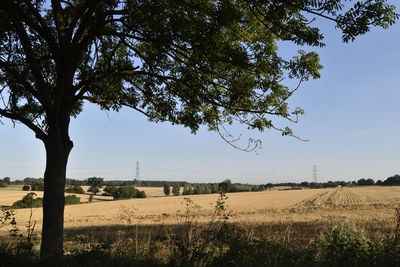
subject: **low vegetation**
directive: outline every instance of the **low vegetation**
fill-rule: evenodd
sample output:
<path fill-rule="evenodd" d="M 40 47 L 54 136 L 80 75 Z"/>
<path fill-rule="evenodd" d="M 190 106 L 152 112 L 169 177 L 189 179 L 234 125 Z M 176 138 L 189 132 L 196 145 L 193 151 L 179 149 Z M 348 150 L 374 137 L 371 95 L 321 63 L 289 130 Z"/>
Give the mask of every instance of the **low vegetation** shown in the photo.
<path fill-rule="evenodd" d="M 118 187 L 114 185 L 109 185 L 104 188 L 104 195 L 111 196 L 112 196 L 114 200 L 128 199 L 135 198 L 146 198 L 146 193 L 143 191 L 137 189 L 133 186 L 122 186 Z"/>
<path fill-rule="evenodd" d="M 70 185 L 72 186 L 68 186 L 65 190 L 65 192 L 70 193 L 81 194 L 85 194 L 85 193 L 84 189 L 80 186 L 76 185 Z"/>
<path fill-rule="evenodd" d="M 43 205 L 43 199 L 41 198 L 37 198 L 35 193 L 32 192 L 25 195 L 22 199 L 17 201 L 12 204 L 11 208 L 14 209 L 33 208 L 42 207 Z M 68 195 L 66 196 L 65 197 L 65 205 L 69 205 L 80 204 L 80 198 L 75 195 Z"/>
<path fill-rule="evenodd" d="M 185 205 L 177 214 L 179 218 L 174 225 L 144 226 L 138 227 L 138 220 L 135 216 L 135 212 L 129 209 L 121 210 L 121 227 L 115 229 L 108 227 L 106 231 L 99 232 L 83 228 L 67 232 L 65 257 L 40 261 L 38 257 L 38 237 L 32 232 L 36 222 L 28 222 L 26 233 L 15 226 L 14 212 L 10 210 L 0 210 L 0 228 L 10 229 L 10 234 L 0 240 L 0 266 L 99 266 L 169 266 L 224 267 L 257 266 L 400 266 L 400 209 L 394 209 L 396 222 L 390 232 L 378 236 L 349 221 L 335 222 L 328 222 L 321 226 L 319 231 L 311 235 L 306 241 L 297 239 L 296 235 L 301 228 L 291 230 L 290 225 L 282 225 L 282 230 L 276 231 L 251 227 L 242 224 L 230 222 L 232 216 L 226 206 L 227 197 L 222 193 L 215 204 L 213 215 L 209 221 L 202 222 L 198 206 L 190 198 L 185 198 Z"/>

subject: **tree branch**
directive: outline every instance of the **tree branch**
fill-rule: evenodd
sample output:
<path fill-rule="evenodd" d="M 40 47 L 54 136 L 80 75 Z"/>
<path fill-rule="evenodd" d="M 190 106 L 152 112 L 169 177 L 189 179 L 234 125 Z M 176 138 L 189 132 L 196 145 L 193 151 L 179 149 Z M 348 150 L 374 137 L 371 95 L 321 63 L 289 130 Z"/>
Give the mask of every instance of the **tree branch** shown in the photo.
<path fill-rule="evenodd" d="M 10 119 L 19 121 L 35 132 L 36 138 L 40 139 L 40 140 L 44 141 L 47 137 L 46 133 L 39 127 L 32 122 L 32 121 L 25 117 L 19 114 L 13 113 L 9 111 L 2 109 L 0 109 L 0 116 L 2 116 Z"/>

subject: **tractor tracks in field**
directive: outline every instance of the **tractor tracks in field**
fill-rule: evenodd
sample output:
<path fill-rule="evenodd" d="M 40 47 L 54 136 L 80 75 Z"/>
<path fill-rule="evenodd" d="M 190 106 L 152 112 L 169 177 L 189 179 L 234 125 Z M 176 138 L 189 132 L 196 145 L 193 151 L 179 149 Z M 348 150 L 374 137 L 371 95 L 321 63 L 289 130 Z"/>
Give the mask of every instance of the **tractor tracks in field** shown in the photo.
<path fill-rule="evenodd" d="M 364 200 L 365 197 L 361 194 L 350 188 L 337 187 L 339 188 L 327 189 L 323 192 L 319 192 L 297 203 L 291 208 L 286 210 L 290 212 L 305 213 L 312 212 L 319 210 L 340 210 L 359 209 L 363 209 L 384 207 L 388 207 L 393 204 L 387 203 L 375 202 Z"/>

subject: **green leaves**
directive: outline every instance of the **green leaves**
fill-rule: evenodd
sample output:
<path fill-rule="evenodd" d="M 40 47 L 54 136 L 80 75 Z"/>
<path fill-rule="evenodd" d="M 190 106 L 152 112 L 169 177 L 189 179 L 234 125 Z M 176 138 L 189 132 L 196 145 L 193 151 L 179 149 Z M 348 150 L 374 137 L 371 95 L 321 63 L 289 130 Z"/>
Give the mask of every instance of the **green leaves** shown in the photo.
<path fill-rule="evenodd" d="M 130 1 L 104 0 L 54 1 L 50 4 L 45 1 L 37 1 L 33 4 L 23 1 L 3 0 L 0 4 L 0 80 L 3 105 L 0 109 L 0 116 L 22 121 L 40 136 L 47 131 L 49 122 L 68 121 L 70 116 L 77 116 L 82 109 L 84 100 L 98 104 L 103 109 L 118 110 L 124 106 L 137 110 L 153 121 L 168 121 L 188 127 L 195 133 L 201 125 L 207 125 L 210 130 L 218 130 L 218 125 L 237 122 L 261 131 L 268 128 L 276 129 L 286 135 L 294 135 L 290 129 L 274 127 L 273 117 L 282 117 L 293 123 L 304 112 L 300 109 L 290 110 L 287 101 L 303 81 L 319 78 L 321 66 L 317 53 L 301 50 L 290 58 L 284 58 L 279 55 L 278 41 L 290 42 L 299 46 L 324 46 L 324 36 L 316 25 L 320 19 L 329 20 L 343 31 L 343 41 L 347 42 L 377 26 L 385 28 L 393 24 L 398 17 L 393 6 L 382 0 L 357 1 L 349 9 L 343 0 L 272 1 L 250 0 L 211 1 L 207 0 L 134 0 Z M 298 80 L 298 86 L 289 88 L 285 79 Z"/>

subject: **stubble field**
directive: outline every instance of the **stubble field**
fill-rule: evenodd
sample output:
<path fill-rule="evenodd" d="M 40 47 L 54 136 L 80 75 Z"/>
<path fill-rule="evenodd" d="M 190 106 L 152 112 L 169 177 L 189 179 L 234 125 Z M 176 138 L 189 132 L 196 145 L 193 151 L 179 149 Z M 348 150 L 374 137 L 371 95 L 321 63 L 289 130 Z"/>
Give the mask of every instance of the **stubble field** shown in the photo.
<path fill-rule="evenodd" d="M 253 225 L 272 224 L 288 225 L 297 223 L 304 224 L 315 224 L 334 221 L 350 220 L 355 223 L 371 228 L 390 228 L 395 226 L 395 215 L 394 208 L 400 204 L 400 187 L 386 187 L 372 186 L 370 187 L 357 187 L 324 189 L 276 190 L 259 192 L 229 193 L 225 205 L 230 214 L 229 221 Z M 146 191 L 148 198 L 113 201 L 108 197 L 95 197 L 94 202 L 68 206 L 65 207 L 65 229 L 72 229 L 98 227 L 109 227 L 126 224 L 126 222 L 143 225 L 171 225 L 179 223 L 181 219 L 180 214 L 184 212 L 188 198 L 192 201 L 191 208 L 199 216 L 199 220 L 206 222 L 212 216 L 218 194 L 163 197 L 162 188 L 138 188 Z M 0 205 L 9 205 L 23 196 L 27 193 L 17 188 L 10 188 L 6 190 L 0 190 Z M 30 217 L 30 209 L 16 210 L 16 220 L 22 228 Z M 41 208 L 32 209 L 33 217 L 37 224 L 37 229 L 41 229 Z M 89 195 L 78 195 L 83 202 L 87 201 Z M 40 198 L 43 193 L 36 192 Z"/>

